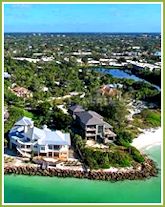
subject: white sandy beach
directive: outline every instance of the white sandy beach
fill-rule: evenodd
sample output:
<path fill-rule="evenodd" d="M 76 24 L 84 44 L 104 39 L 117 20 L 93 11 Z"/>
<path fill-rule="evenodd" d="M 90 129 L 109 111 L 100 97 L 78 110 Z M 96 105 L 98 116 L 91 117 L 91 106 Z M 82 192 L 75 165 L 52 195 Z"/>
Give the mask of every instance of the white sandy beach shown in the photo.
<path fill-rule="evenodd" d="M 156 129 L 143 130 L 143 131 L 138 137 L 133 140 L 132 146 L 133 146 L 140 150 L 143 150 L 149 147 L 152 147 L 156 145 L 160 145 L 162 143 L 163 137 L 163 129 L 160 127 Z"/>

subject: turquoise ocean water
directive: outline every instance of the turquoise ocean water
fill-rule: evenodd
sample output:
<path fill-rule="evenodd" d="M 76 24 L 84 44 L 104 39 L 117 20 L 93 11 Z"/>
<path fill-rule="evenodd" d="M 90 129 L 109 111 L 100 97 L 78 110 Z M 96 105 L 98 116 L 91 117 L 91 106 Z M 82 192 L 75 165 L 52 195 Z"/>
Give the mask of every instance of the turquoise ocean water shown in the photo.
<path fill-rule="evenodd" d="M 106 181 L 96 181 L 85 179 L 66 178 L 48 177 L 31 176 L 11 175 L 5 175 L 4 182 L 4 202 L 7 203 L 157 203 L 161 202 L 161 184 L 160 173 L 158 176 L 144 181 L 121 181 L 113 183 Z M 157 163 L 160 168 L 161 159 L 160 146 L 156 146 L 145 151 L 150 155 Z"/>

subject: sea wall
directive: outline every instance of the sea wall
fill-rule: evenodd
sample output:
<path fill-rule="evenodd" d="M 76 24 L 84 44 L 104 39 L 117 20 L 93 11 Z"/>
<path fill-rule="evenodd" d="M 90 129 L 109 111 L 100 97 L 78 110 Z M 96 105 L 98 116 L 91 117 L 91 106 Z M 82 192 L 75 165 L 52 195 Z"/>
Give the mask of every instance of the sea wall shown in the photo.
<path fill-rule="evenodd" d="M 148 159 L 141 165 L 141 169 L 135 169 L 123 171 L 112 172 L 108 172 L 100 170 L 83 171 L 77 170 L 71 170 L 52 168 L 43 169 L 40 167 L 27 165 L 25 166 L 11 166 L 9 165 L 4 167 L 4 173 L 7 174 L 27 175 L 32 176 L 36 175 L 39 176 L 50 176 L 65 177 L 84 178 L 96 180 L 107 180 L 111 181 L 128 180 L 140 180 L 152 177 L 153 176 L 157 176 L 158 172 L 158 170 L 155 165 L 155 164 L 152 160 Z"/>

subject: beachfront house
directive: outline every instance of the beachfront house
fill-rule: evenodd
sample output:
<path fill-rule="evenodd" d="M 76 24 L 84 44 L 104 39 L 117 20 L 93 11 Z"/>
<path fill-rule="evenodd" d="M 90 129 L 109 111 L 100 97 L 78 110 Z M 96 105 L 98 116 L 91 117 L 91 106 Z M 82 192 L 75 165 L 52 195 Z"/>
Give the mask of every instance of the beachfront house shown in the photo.
<path fill-rule="evenodd" d="M 68 133 L 62 133 L 62 132 L 58 130 L 54 131 L 49 130 L 45 124 L 42 129 L 38 128 L 34 126 L 34 122 L 29 118 L 25 117 L 23 117 L 17 121 L 12 128 L 9 133 L 10 147 L 10 149 L 14 148 L 24 157 L 31 157 L 31 153 L 37 156 L 41 156 L 54 158 L 63 160 L 67 160 L 69 155 L 69 147 L 71 144 L 70 138 L 70 134 Z"/>
<path fill-rule="evenodd" d="M 75 117 L 75 120 L 79 125 L 81 129 L 82 135 L 86 140 L 92 139 L 96 141 L 100 141 L 106 144 L 107 143 L 111 143 L 115 140 L 116 136 L 116 135 L 112 130 L 112 126 L 103 120 L 103 117 L 99 114 L 93 111 L 85 111 L 82 107 L 78 105 L 73 105 L 75 106 L 71 106 L 68 111 L 73 116 Z"/>

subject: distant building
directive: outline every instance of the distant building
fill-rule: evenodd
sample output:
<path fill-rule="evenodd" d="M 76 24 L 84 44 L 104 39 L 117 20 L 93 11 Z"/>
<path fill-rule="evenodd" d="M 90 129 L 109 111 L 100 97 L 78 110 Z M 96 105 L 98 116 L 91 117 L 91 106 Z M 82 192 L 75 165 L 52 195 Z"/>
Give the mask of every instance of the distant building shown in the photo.
<path fill-rule="evenodd" d="M 53 56 L 49 57 L 45 57 L 47 56 L 41 58 L 41 60 L 45 62 L 53 61 L 54 59 L 54 57 Z"/>
<path fill-rule="evenodd" d="M 153 69 L 160 70 L 161 69 L 159 65 L 155 64 L 146 63 L 135 61 L 127 60 L 127 63 L 133 64 L 131 65 L 136 69 L 141 69 L 148 68 L 151 72 Z"/>
<path fill-rule="evenodd" d="M 90 52 L 80 51 L 78 52 L 73 52 L 72 55 L 77 56 L 87 56 L 93 54 Z"/>
<path fill-rule="evenodd" d="M 161 57 L 161 52 L 160 51 L 156 51 L 154 54 L 154 56 Z"/>
<path fill-rule="evenodd" d="M 100 91 L 102 95 L 105 95 L 113 97 L 116 96 L 114 97 L 120 98 L 121 96 L 121 90 L 117 90 L 123 88 L 123 85 L 118 83 L 116 84 L 111 84 L 100 86 L 102 87 L 98 90 Z"/>
<path fill-rule="evenodd" d="M 11 76 L 8 72 L 4 72 L 4 78 L 7 79 L 11 78 Z"/>
<path fill-rule="evenodd" d="M 31 92 L 27 89 L 23 87 L 16 86 L 16 87 L 10 89 L 13 93 L 19 97 L 25 98 L 29 98 L 33 96 L 32 93 L 33 92 Z"/>
<path fill-rule="evenodd" d="M 27 58 L 23 57 L 15 57 L 11 59 L 13 59 L 22 61 L 26 61 L 36 63 L 40 61 L 40 59 Z"/>
<path fill-rule="evenodd" d="M 100 61 L 94 60 L 88 60 L 88 65 L 92 65 L 90 66 L 96 65 L 100 65 Z"/>
<path fill-rule="evenodd" d="M 140 48 L 140 46 L 133 46 L 132 49 L 136 49 L 139 50 Z"/>

